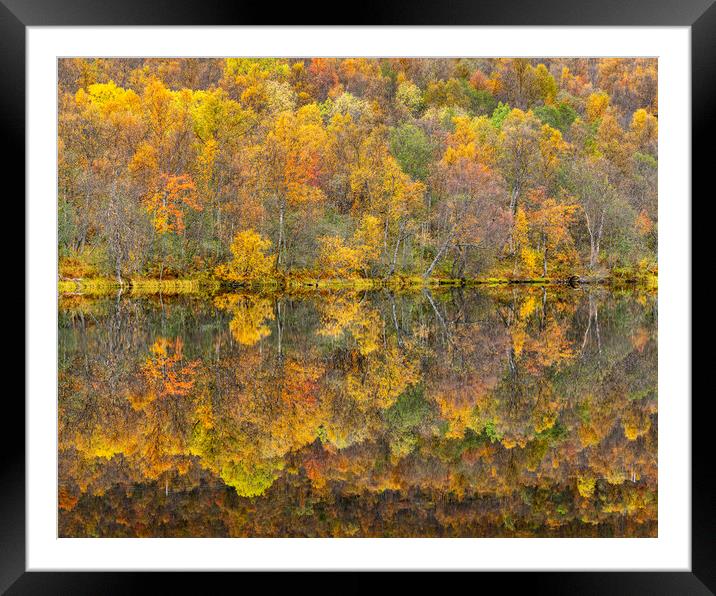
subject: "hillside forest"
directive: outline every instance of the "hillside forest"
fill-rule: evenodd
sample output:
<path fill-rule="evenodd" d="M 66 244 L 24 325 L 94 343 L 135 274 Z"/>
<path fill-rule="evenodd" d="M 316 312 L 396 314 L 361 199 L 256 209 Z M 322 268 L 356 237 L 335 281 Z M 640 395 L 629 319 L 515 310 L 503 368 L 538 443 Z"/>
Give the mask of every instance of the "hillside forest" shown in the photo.
<path fill-rule="evenodd" d="M 603 278 L 657 275 L 657 60 L 641 58 L 379 59 L 354 58 L 98 59 L 72 58 L 58 61 L 58 239 L 60 279 L 113 279 L 122 284 L 138 279 L 210 279 L 236 284 L 265 280 L 390 279 L 561 279 L 574 275 Z"/>

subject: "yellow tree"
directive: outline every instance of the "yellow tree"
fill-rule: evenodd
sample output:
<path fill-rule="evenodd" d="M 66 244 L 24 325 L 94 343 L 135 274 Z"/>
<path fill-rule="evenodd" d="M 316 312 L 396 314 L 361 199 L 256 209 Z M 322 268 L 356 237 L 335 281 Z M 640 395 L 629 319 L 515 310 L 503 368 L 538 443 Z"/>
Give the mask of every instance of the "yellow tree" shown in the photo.
<path fill-rule="evenodd" d="M 271 242 L 252 229 L 248 229 L 236 234 L 230 248 L 234 258 L 229 263 L 220 265 L 215 270 L 216 276 L 221 279 L 238 282 L 257 279 L 270 274 L 274 267 L 276 256 L 265 254 L 271 248 Z"/>
<path fill-rule="evenodd" d="M 193 170 L 198 191 L 203 196 L 206 207 L 205 222 L 212 222 L 218 240 L 215 244 L 215 252 L 217 257 L 222 242 L 230 241 L 234 226 L 225 226 L 224 217 L 225 212 L 240 210 L 241 221 L 245 224 L 252 220 L 252 208 L 257 201 L 252 190 L 240 183 L 247 177 L 243 171 L 248 156 L 249 134 L 258 123 L 258 116 L 250 109 L 244 109 L 239 102 L 230 99 L 224 89 L 194 91 L 192 96 L 191 115 L 195 140 L 196 156 Z M 230 191 L 233 185 L 238 186 L 238 197 Z"/>
<path fill-rule="evenodd" d="M 658 137 L 658 121 L 656 116 L 644 109 L 639 109 L 633 114 L 630 126 L 629 134 L 638 150 L 656 157 L 656 152 Z"/>
<path fill-rule="evenodd" d="M 569 144 L 565 142 L 560 131 L 544 123 L 540 130 L 538 145 L 539 152 L 538 157 L 538 171 L 545 188 L 550 189 L 554 188 L 555 179 L 561 164 L 561 160 L 569 148 Z"/>
<path fill-rule="evenodd" d="M 554 198 L 547 195 L 542 188 L 531 193 L 530 200 L 534 207 L 531 213 L 532 226 L 537 235 L 537 251 L 542 253 L 542 276 L 547 277 L 548 261 L 548 256 L 553 254 L 561 247 L 573 249 L 573 240 L 570 233 L 570 228 L 577 210 L 578 206 L 569 202 L 559 202 Z"/>
<path fill-rule="evenodd" d="M 381 221 L 377 217 L 370 215 L 365 215 L 362 219 L 358 228 L 348 242 L 337 236 L 326 236 L 319 238 L 319 248 L 318 265 L 322 273 L 343 277 L 349 277 L 357 272 L 367 273 L 370 265 L 380 254 L 381 233 Z"/>
<path fill-rule="evenodd" d="M 280 267 L 285 264 L 287 255 L 287 245 L 285 232 L 287 209 L 295 206 L 316 204 L 324 199 L 324 194 L 319 186 L 324 154 L 327 143 L 327 135 L 317 104 L 310 104 L 292 112 L 283 112 L 279 114 L 257 153 L 256 175 L 259 186 L 274 209 L 278 220 L 278 230 L 276 246 L 276 266 Z"/>
<path fill-rule="evenodd" d="M 359 158 L 352 167 L 350 175 L 350 185 L 354 210 L 361 210 L 379 218 L 383 227 L 383 251 L 385 259 L 390 263 L 388 274 L 393 274 L 396 268 L 398 253 L 401 244 L 416 231 L 413 226 L 422 207 L 425 188 L 423 183 L 412 180 L 409 175 L 403 172 L 398 162 L 388 151 L 384 128 L 377 127 L 361 143 Z"/>
<path fill-rule="evenodd" d="M 144 131 L 140 98 L 134 91 L 123 89 L 111 82 L 90 84 L 86 91 L 82 88 L 75 94 L 73 108 L 78 111 L 72 120 L 60 117 L 60 128 L 68 142 L 63 144 L 59 167 L 63 170 L 64 155 L 70 153 L 75 156 L 77 169 L 75 209 L 79 215 L 79 248 L 83 249 L 92 228 L 96 226 L 106 244 L 108 254 L 120 282 L 124 264 L 141 244 L 142 236 L 137 210 L 126 167 L 140 142 Z"/>
<path fill-rule="evenodd" d="M 539 152 L 539 145 L 541 130 L 540 122 L 531 110 L 526 112 L 514 108 L 507 116 L 503 122 L 500 136 L 500 163 L 503 175 L 509 186 L 510 192 L 510 210 L 513 216 L 516 212 L 520 195 L 527 186 L 534 172 Z"/>

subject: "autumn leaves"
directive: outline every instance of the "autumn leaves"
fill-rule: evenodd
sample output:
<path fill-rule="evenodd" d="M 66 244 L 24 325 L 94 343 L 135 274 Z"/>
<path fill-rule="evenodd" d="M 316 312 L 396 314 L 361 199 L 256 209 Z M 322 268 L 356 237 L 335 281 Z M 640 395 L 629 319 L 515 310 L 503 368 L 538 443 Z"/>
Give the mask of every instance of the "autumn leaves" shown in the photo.
<path fill-rule="evenodd" d="M 405 278 L 560 278 L 589 270 L 655 266 L 657 222 L 656 191 L 658 134 L 655 61 L 644 59 L 223 59 L 60 60 L 59 119 L 59 233 L 61 264 L 97 277 L 178 277 L 207 275 L 234 282 L 290 276 L 319 279 Z M 251 252 L 236 254 L 242 244 Z"/>
<path fill-rule="evenodd" d="M 284 535 L 288 527 L 306 535 L 484 535 L 593 535 L 601 531 L 627 535 L 652 533 L 656 522 L 656 333 L 653 296 L 592 292 L 591 300 L 581 292 L 520 286 L 481 293 L 469 290 L 426 295 L 338 292 L 304 298 L 250 294 L 225 294 L 210 304 L 195 300 L 96 302 L 85 326 L 76 309 L 61 312 L 59 431 L 61 533 L 73 535 L 184 535 L 188 519 L 204 522 L 190 528 L 192 535 Z M 375 506 L 395 499 L 396 511 L 387 511 L 384 526 L 376 521 Z M 312 508 L 326 517 L 302 514 Z"/>

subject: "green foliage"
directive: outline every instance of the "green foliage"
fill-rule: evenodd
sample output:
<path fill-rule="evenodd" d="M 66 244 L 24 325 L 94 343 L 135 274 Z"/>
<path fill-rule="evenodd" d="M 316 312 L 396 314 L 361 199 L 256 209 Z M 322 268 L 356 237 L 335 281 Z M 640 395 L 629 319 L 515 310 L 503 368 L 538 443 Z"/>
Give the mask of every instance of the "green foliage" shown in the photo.
<path fill-rule="evenodd" d="M 417 385 L 410 388 L 400 395 L 394 404 L 385 411 L 385 418 L 392 428 L 400 432 L 412 429 L 424 422 L 431 410 L 430 405 L 424 398 L 424 387 Z"/>
<path fill-rule="evenodd" d="M 392 154 L 396 159 L 405 173 L 417 180 L 426 181 L 430 171 L 430 164 L 433 160 L 435 147 L 425 132 L 419 127 L 413 124 L 405 123 L 392 129 L 390 133 L 390 149 Z"/>
<path fill-rule="evenodd" d="M 485 425 L 483 432 L 491 442 L 499 441 L 503 437 L 496 428 L 494 421 L 488 421 Z"/>
<path fill-rule="evenodd" d="M 471 100 L 471 109 L 474 114 L 479 115 L 489 115 L 494 114 L 495 109 L 497 108 L 498 102 L 492 94 L 485 90 L 471 90 L 469 93 Z"/>
<path fill-rule="evenodd" d="M 556 129 L 560 130 L 563 134 L 567 132 L 569 128 L 577 117 L 577 112 L 568 104 L 564 102 L 557 105 L 544 105 L 534 108 L 534 113 L 543 123 L 547 124 Z"/>
<path fill-rule="evenodd" d="M 401 106 L 407 110 L 413 115 L 417 115 L 424 107 L 423 94 L 419 87 L 410 81 L 404 81 L 399 84 L 396 93 L 396 102 Z"/>
<path fill-rule="evenodd" d="M 270 463 L 263 463 L 252 466 L 247 466 L 239 462 L 229 462 L 221 468 L 220 474 L 226 485 L 234 488 L 239 496 L 246 497 L 255 497 L 264 494 L 267 489 L 272 485 L 278 476 L 280 468 Z"/>
<path fill-rule="evenodd" d="M 510 113 L 511 109 L 509 105 L 499 102 L 497 106 L 494 110 L 491 117 L 491 122 L 494 127 L 500 129 L 504 121 Z"/>

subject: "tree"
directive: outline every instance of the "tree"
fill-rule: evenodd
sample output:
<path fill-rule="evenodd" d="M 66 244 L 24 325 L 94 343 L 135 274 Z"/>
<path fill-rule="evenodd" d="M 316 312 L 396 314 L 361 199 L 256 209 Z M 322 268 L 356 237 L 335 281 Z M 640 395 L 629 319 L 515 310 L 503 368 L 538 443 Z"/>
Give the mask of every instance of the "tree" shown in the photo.
<path fill-rule="evenodd" d="M 405 173 L 415 180 L 425 181 L 429 173 L 429 166 L 433 158 L 434 146 L 427 134 L 420 128 L 412 124 L 407 123 L 391 130 L 390 137 L 390 149 L 392 154 L 396 159 Z"/>
<path fill-rule="evenodd" d="M 589 269 L 594 269 L 598 263 L 601 243 L 605 222 L 609 209 L 617 199 L 617 191 L 610 182 L 606 173 L 608 167 L 602 158 L 586 158 L 579 160 L 575 165 L 572 172 L 572 181 L 574 193 L 580 205 L 585 221 L 589 237 L 589 256 L 588 265 Z"/>
<path fill-rule="evenodd" d="M 269 255 L 265 254 L 271 247 L 271 241 L 264 238 L 254 230 L 248 229 L 236 234 L 230 248 L 234 258 L 229 263 L 220 265 L 216 268 L 215 272 L 218 278 L 230 281 L 240 282 L 250 280 L 256 280 L 270 275 L 275 266 L 276 255 Z"/>
<path fill-rule="evenodd" d="M 557 175 L 560 169 L 562 160 L 570 147 L 563 139 L 561 132 L 544 123 L 541 128 L 538 143 L 539 152 L 537 158 L 537 162 L 536 170 L 543 187 L 551 190 L 555 190 L 555 184 Z"/>
<path fill-rule="evenodd" d="M 629 132 L 638 151 L 651 155 L 655 158 L 657 153 L 658 129 L 658 121 L 656 117 L 645 109 L 640 109 L 634 112 L 631 120 Z"/>
<path fill-rule="evenodd" d="M 326 236 L 319 238 L 319 249 L 318 264 L 322 272 L 339 277 L 350 277 L 358 272 L 367 273 L 370 263 L 380 255 L 381 229 L 380 220 L 374 216 L 366 215 L 348 244 L 339 237 L 331 236 Z"/>
<path fill-rule="evenodd" d="M 539 152 L 539 143 L 541 128 L 539 121 L 531 111 L 525 112 L 519 109 L 513 109 L 509 113 L 502 124 L 500 138 L 500 168 L 507 183 L 510 194 L 509 208 L 514 218 L 516 212 L 520 195 L 526 189 L 533 174 Z"/>
<path fill-rule="evenodd" d="M 468 250 L 486 248 L 499 234 L 505 218 L 499 206 L 498 196 L 501 190 L 500 180 L 495 173 L 483 160 L 490 158 L 478 150 L 478 138 L 469 121 L 457 119 L 456 130 L 435 172 L 432 187 L 438 191 L 440 200 L 435 211 L 435 223 L 442 232 L 437 251 L 423 275 L 429 277 L 438 263 L 453 246 L 458 252 L 458 274 L 462 275 Z"/>
<path fill-rule="evenodd" d="M 398 252 L 401 244 L 415 232 L 416 216 L 422 208 L 425 185 L 421 182 L 412 180 L 401 168 L 396 159 L 389 153 L 385 143 L 385 129 L 375 129 L 363 140 L 360 153 L 360 158 L 351 170 L 350 183 L 353 205 L 371 215 L 379 218 L 383 227 L 383 250 L 384 262 L 389 263 L 389 276 L 394 273 L 397 263 Z"/>
<path fill-rule="evenodd" d="M 152 220 L 155 230 L 162 235 L 169 232 L 183 232 L 185 228 L 185 208 L 201 211 L 202 206 L 196 193 L 196 187 L 192 179 L 187 175 L 175 176 L 164 174 L 160 178 L 160 185 L 158 189 L 145 197 L 144 201 L 146 209 L 152 216 Z"/>
<path fill-rule="evenodd" d="M 546 196 L 544 190 L 532 192 L 530 201 L 534 207 L 532 213 L 533 228 L 538 235 L 538 251 L 542 251 L 542 276 L 546 277 L 548 273 L 548 258 L 563 246 L 568 249 L 573 248 L 573 240 L 570 233 L 570 228 L 578 206 L 567 201 L 559 203 L 555 198 Z"/>
<path fill-rule="evenodd" d="M 319 249 L 318 264 L 321 270 L 332 276 L 339 277 L 350 277 L 355 273 L 364 270 L 366 265 L 359 249 L 349 246 L 339 237 L 330 236 L 319 238 Z"/>
<path fill-rule="evenodd" d="M 283 112 L 278 115 L 263 144 L 258 152 L 256 174 L 261 190 L 277 213 L 278 227 L 276 246 L 276 266 L 281 267 L 286 264 L 287 250 L 285 227 L 287 209 L 294 206 L 305 205 L 322 201 L 325 196 L 318 183 L 322 167 L 323 154 L 326 148 L 327 137 L 318 108 L 314 103 L 301 108 L 295 112 Z"/>
<path fill-rule="evenodd" d="M 409 80 L 405 80 L 399 83 L 396 93 L 396 104 L 414 116 L 423 108 L 423 101 L 422 92 L 419 87 Z"/>
<path fill-rule="evenodd" d="M 200 212 L 203 208 L 196 193 L 196 188 L 192 179 L 186 175 L 175 176 L 162 174 L 159 180 L 159 186 L 155 191 L 151 191 L 144 199 L 144 204 L 147 211 L 151 216 L 154 229 L 160 236 L 161 240 L 162 254 L 159 277 L 161 282 L 164 266 L 165 246 L 164 242 L 167 234 L 171 232 L 183 233 L 185 229 L 185 212 L 187 208 Z"/>

